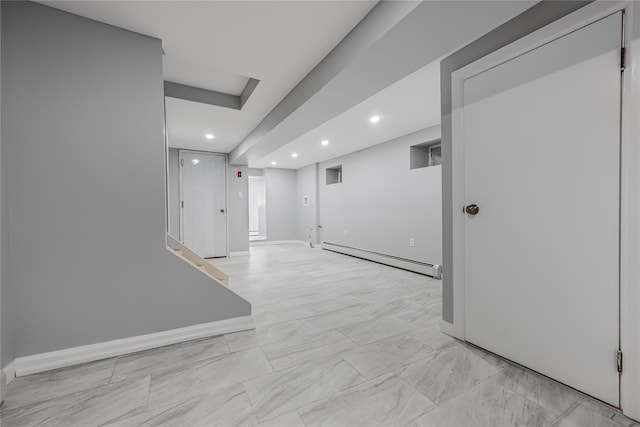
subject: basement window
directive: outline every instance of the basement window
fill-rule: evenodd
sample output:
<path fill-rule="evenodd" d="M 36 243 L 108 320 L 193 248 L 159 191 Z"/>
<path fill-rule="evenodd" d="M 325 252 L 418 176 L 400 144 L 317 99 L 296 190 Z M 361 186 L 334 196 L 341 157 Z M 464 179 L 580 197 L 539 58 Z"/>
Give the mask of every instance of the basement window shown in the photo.
<path fill-rule="evenodd" d="M 441 139 L 423 143 L 410 146 L 410 169 L 416 169 L 434 166 L 441 165 Z"/>
<path fill-rule="evenodd" d="M 331 167 L 326 169 L 326 185 L 336 184 L 338 183 L 342 183 L 342 165 L 338 165 L 338 166 Z"/>

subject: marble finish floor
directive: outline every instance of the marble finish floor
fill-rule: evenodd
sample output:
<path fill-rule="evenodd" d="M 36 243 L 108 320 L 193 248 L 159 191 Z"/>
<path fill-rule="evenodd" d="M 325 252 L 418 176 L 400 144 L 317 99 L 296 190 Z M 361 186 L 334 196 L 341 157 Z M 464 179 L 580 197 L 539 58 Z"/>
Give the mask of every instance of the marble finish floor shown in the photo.
<path fill-rule="evenodd" d="M 298 244 L 252 246 L 252 256 L 215 260 L 214 264 L 230 275 L 230 288 L 252 302 L 256 329 L 180 344 L 14 379 L 0 415 L 2 426 L 316 426 L 607 426 L 615 427 L 637 425 L 620 414 L 540 376 L 507 363 L 483 351 L 446 336 L 438 330 L 441 313 L 441 282 L 427 277 Z"/>

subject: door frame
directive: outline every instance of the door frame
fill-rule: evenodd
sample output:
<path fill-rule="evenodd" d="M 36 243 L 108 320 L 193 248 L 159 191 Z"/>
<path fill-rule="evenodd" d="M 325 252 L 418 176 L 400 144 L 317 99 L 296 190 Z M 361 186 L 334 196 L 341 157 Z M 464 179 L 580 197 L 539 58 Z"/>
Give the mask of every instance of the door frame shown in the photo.
<path fill-rule="evenodd" d="M 266 183 L 263 175 L 250 175 L 247 177 L 248 181 L 248 187 L 247 192 L 248 204 L 251 200 L 251 190 L 250 192 L 251 185 L 250 183 L 252 179 L 257 180 L 258 179 L 262 181 L 262 188 L 265 194 L 265 210 L 264 214 L 265 218 L 265 223 L 264 230 L 257 230 L 264 232 L 264 236 L 265 240 L 268 239 L 266 227 Z M 258 212 L 258 221 L 260 224 L 260 215 Z M 251 216 L 251 212 L 249 212 L 249 216 Z M 251 232 L 250 226 L 249 229 Z"/>
<path fill-rule="evenodd" d="M 181 204 L 179 213 L 180 217 L 180 242 L 184 244 L 184 218 L 182 204 L 183 182 L 182 155 L 184 152 L 191 153 L 198 153 L 204 155 L 212 155 L 224 158 L 225 162 L 225 171 L 224 169 L 225 183 L 224 187 L 225 191 L 224 199 L 225 201 L 225 231 L 226 237 L 225 256 L 229 258 L 229 214 L 228 205 L 229 183 L 228 168 L 229 170 L 228 154 L 222 153 L 202 151 L 200 150 L 178 149 L 179 169 L 179 200 Z"/>
<path fill-rule="evenodd" d="M 620 287 L 620 347 L 624 354 L 624 370 L 620 380 L 620 402 L 622 411 L 631 418 L 640 419 L 640 333 L 640 314 L 637 309 L 640 304 L 640 268 L 637 261 L 640 257 L 640 149 L 640 123 L 636 118 L 640 116 L 640 5 L 631 1 L 595 1 L 560 19 L 503 47 L 452 73 L 451 77 L 452 103 L 452 199 L 453 263 L 452 267 L 453 285 L 453 323 L 441 321 L 441 331 L 465 341 L 465 219 L 462 208 L 465 204 L 463 133 L 463 86 L 464 80 L 618 11 L 625 11 L 624 34 L 626 57 L 626 69 L 622 76 L 623 95 L 622 99 L 621 154 Z"/>

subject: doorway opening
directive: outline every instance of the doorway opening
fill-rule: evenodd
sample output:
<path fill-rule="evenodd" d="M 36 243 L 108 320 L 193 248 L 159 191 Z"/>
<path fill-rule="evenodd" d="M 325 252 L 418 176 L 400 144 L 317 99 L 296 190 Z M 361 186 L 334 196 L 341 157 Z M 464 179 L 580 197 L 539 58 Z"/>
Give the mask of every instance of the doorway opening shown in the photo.
<path fill-rule="evenodd" d="M 264 176 L 248 176 L 248 189 L 249 229 L 249 241 L 261 241 L 266 240 L 267 236 L 266 223 L 266 194 Z"/>

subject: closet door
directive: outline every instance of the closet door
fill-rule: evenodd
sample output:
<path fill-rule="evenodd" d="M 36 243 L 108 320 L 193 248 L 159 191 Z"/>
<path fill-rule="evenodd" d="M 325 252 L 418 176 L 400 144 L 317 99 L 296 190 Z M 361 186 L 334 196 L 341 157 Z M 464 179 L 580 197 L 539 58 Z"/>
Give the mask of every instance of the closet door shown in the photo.
<path fill-rule="evenodd" d="M 619 378 L 616 362 L 619 338 L 620 95 L 621 91 L 620 62 L 622 14 L 616 13 L 470 78 L 463 82 L 464 157 L 466 218 L 465 224 L 465 333 L 468 341 L 532 369 L 613 405 L 619 406 Z"/>
<path fill-rule="evenodd" d="M 186 151 L 181 151 L 181 198 L 182 236 L 184 244 L 202 257 L 225 257 L 227 250 L 226 208 L 226 157 L 219 155 Z"/>

